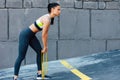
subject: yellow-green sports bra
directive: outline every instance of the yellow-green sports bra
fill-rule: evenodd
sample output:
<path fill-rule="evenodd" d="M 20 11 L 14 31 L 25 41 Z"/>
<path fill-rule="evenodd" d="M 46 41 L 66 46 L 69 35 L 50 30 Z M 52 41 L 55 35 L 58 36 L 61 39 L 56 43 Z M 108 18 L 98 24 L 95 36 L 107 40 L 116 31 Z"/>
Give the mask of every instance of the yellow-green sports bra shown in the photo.
<path fill-rule="evenodd" d="M 41 22 L 40 21 L 39 19 L 35 21 L 34 24 L 39 30 L 42 30 L 43 28 L 43 23 Z"/>
<path fill-rule="evenodd" d="M 34 24 L 39 30 L 42 30 L 43 28 L 43 24 L 40 20 L 41 16 L 40 18 L 35 21 Z M 41 17 L 47 18 L 50 20 L 51 23 L 50 15 L 48 14 L 46 14 Z"/>

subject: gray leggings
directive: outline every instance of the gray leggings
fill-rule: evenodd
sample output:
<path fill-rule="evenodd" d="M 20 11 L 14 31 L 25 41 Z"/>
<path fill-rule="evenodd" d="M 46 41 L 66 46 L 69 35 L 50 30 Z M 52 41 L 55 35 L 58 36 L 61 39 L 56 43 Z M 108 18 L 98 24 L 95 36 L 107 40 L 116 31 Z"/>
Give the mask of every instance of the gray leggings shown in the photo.
<path fill-rule="evenodd" d="M 41 52 L 42 48 L 38 39 L 36 38 L 35 33 L 30 30 L 30 28 L 27 28 L 22 31 L 21 32 L 19 38 L 19 53 L 14 66 L 14 75 L 18 75 L 21 63 L 24 59 L 26 55 L 27 50 L 29 45 L 34 49 L 37 54 L 37 58 L 36 59 L 38 70 L 41 70 Z"/>

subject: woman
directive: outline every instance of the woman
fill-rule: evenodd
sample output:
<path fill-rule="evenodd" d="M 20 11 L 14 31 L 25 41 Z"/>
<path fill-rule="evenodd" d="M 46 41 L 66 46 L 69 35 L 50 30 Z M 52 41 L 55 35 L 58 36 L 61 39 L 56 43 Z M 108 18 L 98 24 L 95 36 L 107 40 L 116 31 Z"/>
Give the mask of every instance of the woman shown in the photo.
<path fill-rule="evenodd" d="M 17 59 L 16 60 L 14 68 L 14 80 L 18 80 L 18 76 L 21 63 L 25 57 L 26 53 L 27 50 L 29 45 L 34 49 L 37 54 L 37 58 L 36 59 L 38 70 L 37 75 L 37 79 L 41 79 L 41 56 L 42 52 L 43 54 L 47 52 L 48 50 L 48 42 L 47 44 L 48 38 L 48 32 L 50 25 L 52 25 L 54 22 L 54 17 L 59 16 L 61 11 L 60 10 L 60 5 L 57 3 L 52 3 L 48 4 L 48 14 L 46 14 L 37 19 L 34 23 L 27 28 L 22 31 L 21 32 L 19 38 L 19 54 Z M 35 35 L 37 32 L 41 31 L 42 31 L 42 35 L 43 49 L 42 48 L 39 41 L 38 40 Z M 44 77 L 47 78 L 47 76 Z"/>

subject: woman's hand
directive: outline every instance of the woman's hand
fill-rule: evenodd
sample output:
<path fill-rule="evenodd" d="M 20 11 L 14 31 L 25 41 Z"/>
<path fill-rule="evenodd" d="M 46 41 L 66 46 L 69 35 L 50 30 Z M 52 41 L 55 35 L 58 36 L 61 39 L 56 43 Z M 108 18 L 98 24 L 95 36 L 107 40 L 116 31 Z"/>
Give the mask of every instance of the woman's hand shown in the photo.
<path fill-rule="evenodd" d="M 48 48 L 46 47 L 44 47 L 41 52 L 41 53 L 45 53 L 48 52 Z"/>

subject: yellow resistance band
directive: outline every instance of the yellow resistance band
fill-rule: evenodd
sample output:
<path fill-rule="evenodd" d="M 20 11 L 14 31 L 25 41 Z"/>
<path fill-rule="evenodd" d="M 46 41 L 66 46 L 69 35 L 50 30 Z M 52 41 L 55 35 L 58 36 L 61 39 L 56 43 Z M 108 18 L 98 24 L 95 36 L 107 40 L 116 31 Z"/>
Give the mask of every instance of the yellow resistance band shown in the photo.
<path fill-rule="evenodd" d="M 42 53 L 41 60 L 42 58 L 41 62 L 42 60 L 42 79 L 44 80 L 45 75 L 48 73 L 48 53 Z"/>

